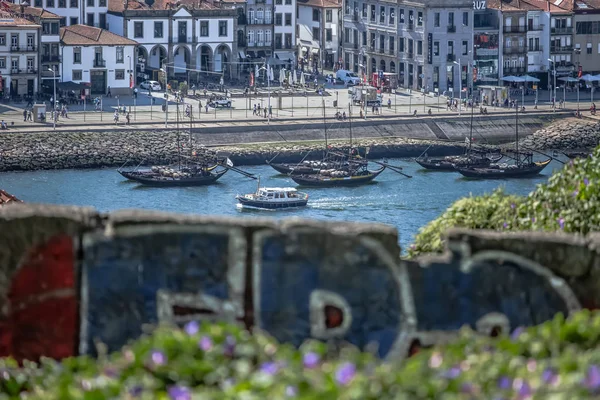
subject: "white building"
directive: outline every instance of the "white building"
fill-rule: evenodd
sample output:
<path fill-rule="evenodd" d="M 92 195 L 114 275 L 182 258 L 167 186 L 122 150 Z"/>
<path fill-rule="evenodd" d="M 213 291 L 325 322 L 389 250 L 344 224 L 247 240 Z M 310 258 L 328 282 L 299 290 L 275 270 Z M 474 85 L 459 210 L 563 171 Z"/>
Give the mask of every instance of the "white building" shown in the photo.
<path fill-rule="evenodd" d="M 107 20 L 108 4 L 108 0 L 32 0 L 34 8 L 43 8 L 48 11 L 64 18 L 64 25 L 70 26 L 71 25 L 84 24 L 90 26 L 108 29 Z M 19 4 L 22 0 L 16 0 L 15 3 Z"/>
<path fill-rule="evenodd" d="M 297 25 L 298 29 L 297 36 L 297 48 L 298 60 L 300 67 L 310 70 L 317 68 L 320 72 L 323 68 L 333 68 L 334 63 L 338 62 L 341 55 L 339 48 L 339 43 L 341 24 L 341 2 L 326 0 L 297 0 L 298 10 Z"/>
<path fill-rule="evenodd" d="M 2 83 L 1 91 L 4 95 L 8 94 L 12 97 L 19 96 L 32 96 L 38 91 L 39 85 L 39 74 L 38 76 L 40 34 L 41 26 L 27 19 L 8 12 L 0 12 L 0 71 Z"/>
<path fill-rule="evenodd" d="M 109 86 L 113 95 L 130 93 L 130 75 L 135 57 L 135 49 L 137 42 L 123 37 L 102 29 L 81 25 L 74 25 L 60 29 L 62 63 L 61 68 L 61 77 L 63 82 L 91 83 L 91 94 L 106 94 Z"/>
<path fill-rule="evenodd" d="M 291 65 L 296 65 L 296 15 L 297 9 L 296 0 L 275 0 L 274 11 L 274 51 L 275 57 Z"/>
<path fill-rule="evenodd" d="M 215 2 L 204 0 L 193 2 L 179 2 L 177 6 L 173 3 L 130 1 L 126 2 L 110 2 L 109 23 L 111 30 L 139 43 L 136 67 L 137 82 L 147 79 L 159 80 L 159 69 L 167 67 L 169 78 L 173 77 L 183 80 L 202 80 L 207 79 L 218 81 L 222 75 L 226 78 L 234 75 L 237 71 L 237 57 L 231 57 L 238 54 L 235 35 L 238 12 L 235 5 L 226 1 Z"/>

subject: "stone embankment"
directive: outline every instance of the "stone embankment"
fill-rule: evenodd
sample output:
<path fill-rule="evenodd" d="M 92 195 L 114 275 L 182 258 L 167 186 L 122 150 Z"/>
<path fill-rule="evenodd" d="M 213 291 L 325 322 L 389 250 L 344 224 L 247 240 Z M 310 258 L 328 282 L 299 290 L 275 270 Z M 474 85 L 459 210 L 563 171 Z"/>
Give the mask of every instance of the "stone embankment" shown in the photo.
<path fill-rule="evenodd" d="M 148 164 L 165 164 L 177 160 L 177 132 L 153 131 L 140 132 L 122 131 L 110 132 L 80 132 L 7 134 L 0 137 L 0 171 L 77 168 L 116 167 L 128 162 L 132 165 L 141 163 Z M 279 162 L 294 162 L 304 158 L 309 151 L 308 159 L 320 157 L 324 143 L 307 142 L 302 144 L 273 144 L 269 143 L 237 146 L 215 147 L 214 149 L 230 155 L 232 161 L 238 165 L 251 165 L 262 164 L 276 155 Z M 437 141 L 406 139 L 366 139 L 359 141 L 357 145 L 370 147 L 369 157 L 375 158 L 390 157 L 415 157 L 427 150 L 429 155 L 450 155 L 459 153 L 465 150 L 463 144 Z M 183 152 L 189 152 L 187 136 L 181 135 L 180 140 Z"/>
<path fill-rule="evenodd" d="M 567 119 L 559 120 L 539 130 L 520 141 L 521 144 L 527 147 L 538 150 L 552 149 L 560 150 L 583 149 L 590 149 L 600 145 L 600 122 L 584 119 L 569 118 Z"/>

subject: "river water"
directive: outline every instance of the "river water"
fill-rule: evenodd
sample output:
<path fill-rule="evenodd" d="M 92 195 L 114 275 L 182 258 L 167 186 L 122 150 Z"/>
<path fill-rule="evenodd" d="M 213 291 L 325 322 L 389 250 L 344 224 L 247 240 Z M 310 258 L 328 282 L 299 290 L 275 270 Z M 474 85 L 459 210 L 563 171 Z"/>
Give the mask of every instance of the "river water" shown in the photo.
<path fill-rule="evenodd" d="M 390 160 L 390 164 L 402 166 L 405 173 L 414 176 L 411 180 L 389 170 L 380 175 L 375 183 L 360 187 L 338 188 L 302 188 L 310 194 L 309 207 L 302 209 L 274 211 L 240 210 L 236 205 L 235 194 L 255 192 L 256 182 L 230 171 L 213 186 L 182 188 L 155 188 L 142 186 L 126 180 L 113 169 L 58 170 L 0 173 L 0 187 L 26 202 L 92 206 L 101 212 L 127 208 L 149 209 L 185 213 L 268 217 L 279 218 L 294 216 L 319 219 L 385 223 L 398 227 L 401 247 L 407 248 L 419 228 L 438 216 L 454 201 L 470 194 L 477 195 L 492 191 L 502 185 L 508 193 L 525 195 L 547 179 L 553 170 L 561 168 L 561 164 L 555 161 L 538 177 L 516 180 L 467 180 L 457 173 L 424 171 L 415 163 L 406 159 Z M 289 177 L 280 175 L 269 166 L 241 167 L 247 171 L 261 176 L 261 186 L 296 186 Z"/>

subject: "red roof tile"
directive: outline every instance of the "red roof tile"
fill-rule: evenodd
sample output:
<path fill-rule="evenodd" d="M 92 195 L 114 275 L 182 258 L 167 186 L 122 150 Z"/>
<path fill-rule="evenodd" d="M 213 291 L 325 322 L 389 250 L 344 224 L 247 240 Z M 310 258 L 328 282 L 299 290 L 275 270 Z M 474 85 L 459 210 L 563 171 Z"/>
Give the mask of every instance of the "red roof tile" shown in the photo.
<path fill-rule="evenodd" d="M 62 42 L 67 45 L 137 45 L 137 42 L 119 35 L 115 34 L 104 29 L 83 25 L 72 25 L 70 26 L 60 28 L 60 37 Z"/>

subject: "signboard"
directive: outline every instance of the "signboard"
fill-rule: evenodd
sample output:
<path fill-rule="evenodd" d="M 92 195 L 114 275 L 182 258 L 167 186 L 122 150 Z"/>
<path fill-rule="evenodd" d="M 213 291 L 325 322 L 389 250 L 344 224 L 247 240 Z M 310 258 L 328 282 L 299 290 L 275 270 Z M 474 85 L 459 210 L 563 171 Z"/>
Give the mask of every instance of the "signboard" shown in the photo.
<path fill-rule="evenodd" d="M 476 82 L 477 81 L 477 77 L 478 71 L 476 67 L 474 67 L 472 68 L 473 78 L 473 82 Z"/>
<path fill-rule="evenodd" d="M 433 44 L 432 33 L 428 33 L 427 46 L 428 46 L 427 59 L 428 64 L 432 64 L 433 50 Z"/>
<path fill-rule="evenodd" d="M 485 10 L 487 7 L 487 0 L 476 0 L 478 1 L 473 1 L 473 9 L 476 10 Z"/>
<path fill-rule="evenodd" d="M 404 24 L 405 22 L 405 18 L 404 9 L 400 9 L 399 18 L 399 23 Z"/>

